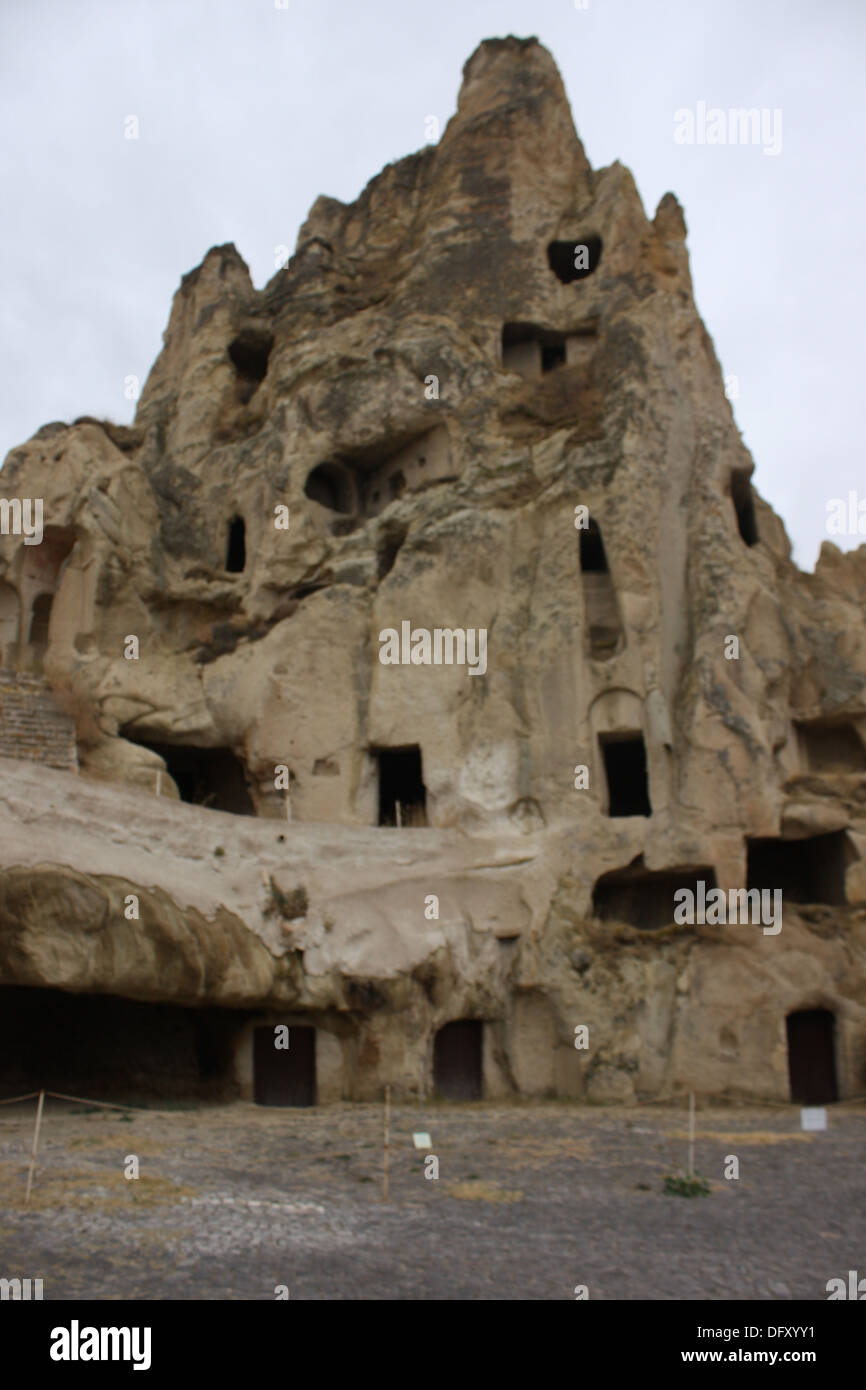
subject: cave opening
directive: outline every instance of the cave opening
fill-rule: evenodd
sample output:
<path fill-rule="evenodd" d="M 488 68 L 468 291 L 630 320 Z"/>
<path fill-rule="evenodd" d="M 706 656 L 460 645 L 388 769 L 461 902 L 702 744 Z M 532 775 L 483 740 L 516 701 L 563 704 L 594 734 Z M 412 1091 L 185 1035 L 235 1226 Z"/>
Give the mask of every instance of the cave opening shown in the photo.
<path fill-rule="evenodd" d="M 32 607 L 29 634 L 29 642 L 36 666 L 40 667 L 43 658 L 48 645 L 50 621 L 54 595 L 50 593 L 41 593 L 35 600 Z"/>
<path fill-rule="evenodd" d="M 748 473 L 742 471 L 736 471 L 732 474 L 730 494 L 735 510 L 739 533 L 747 546 L 751 547 L 757 544 L 760 540 L 755 513 L 753 492 Z"/>
<path fill-rule="evenodd" d="M 835 1103 L 838 1099 L 835 1050 L 835 1015 L 826 1008 L 796 1010 L 786 1017 L 786 1029 L 791 1100 L 795 1103 L 808 1106 Z"/>
<path fill-rule="evenodd" d="M 138 738 L 134 734 L 124 733 L 125 737 L 157 754 L 164 760 L 168 774 L 176 784 L 180 798 L 184 802 L 238 815 L 255 816 L 257 812 L 249 791 L 244 765 L 230 748 L 204 748 L 186 745 L 157 743 Z"/>
<path fill-rule="evenodd" d="M 246 558 L 245 539 L 245 521 L 241 516 L 235 515 L 228 524 L 225 570 L 230 573 L 240 573 L 244 571 Z"/>
<path fill-rule="evenodd" d="M 850 854 L 845 830 L 801 839 L 761 838 L 747 840 L 747 885 L 749 889 L 781 890 L 784 899 L 806 904 L 844 905 L 847 901 L 845 886 L 845 872 Z"/>
<path fill-rule="evenodd" d="M 547 250 L 548 261 L 550 268 L 561 282 L 566 284 L 586 278 L 596 270 L 600 261 L 602 252 L 602 238 L 596 235 L 587 235 L 566 241 L 558 240 L 550 243 Z"/>
<path fill-rule="evenodd" d="M 483 1024 L 480 1020 L 465 1019 L 450 1022 L 438 1030 L 434 1039 L 434 1093 L 443 1099 L 455 1101 L 472 1101 L 481 1099 L 483 1090 Z"/>
<path fill-rule="evenodd" d="M 418 745 L 396 748 L 380 748 L 371 750 L 378 761 L 379 781 L 379 810 L 378 825 L 383 826 L 406 826 L 417 827 L 427 825 L 426 804 L 426 791 L 423 780 L 421 751 Z"/>
<path fill-rule="evenodd" d="M 162 1099 L 227 1100 L 240 1094 L 234 1075 L 234 1042 L 250 1013 L 233 1009 L 183 1007 L 164 1003 L 145 1003 L 113 995 L 76 994 L 49 988 L 5 986 L 0 987 L 0 1092 L 4 1097 L 44 1089 L 75 1097 L 132 1104 Z"/>
<path fill-rule="evenodd" d="M 800 737 L 808 770 L 818 774 L 831 774 L 858 773 L 866 770 L 866 750 L 854 724 L 849 722 L 827 722 L 810 721 L 796 724 L 796 729 Z"/>
<path fill-rule="evenodd" d="M 502 332 L 502 364 L 505 369 L 514 371 L 527 378 L 536 378 L 566 364 L 568 357 L 566 335 L 531 323 L 509 322 L 504 325 Z"/>
<path fill-rule="evenodd" d="M 246 404 L 252 397 L 267 374 L 269 358 L 273 343 L 273 337 L 269 334 L 251 330 L 244 330 L 228 346 L 228 355 L 236 371 L 238 382 L 238 395 L 242 404 Z"/>
<path fill-rule="evenodd" d="M 311 1026 L 289 1026 L 288 1031 L 288 1048 L 276 1047 L 276 1034 L 274 1026 L 261 1026 L 253 1029 L 253 1055 L 254 1101 L 257 1105 L 283 1107 L 310 1107 L 316 1105 L 316 1028 Z"/>
<path fill-rule="evenodd" d="M 580 561 L 580 568 L 583 573 L 608 573 L 609 569 L 604 545 L 599 524 L 593 519 L 589 517 L 587 527 L 579 527 Z"/>
<path fill-rule="evenodd" d="M 619 921 L 642 930 L 655 930 L 674 924 L 674 914 L 677 904 L 674 895 L 680 890 L 689 889 L 697 902 L 699 881 L 704 882 L 706 894 L 717 886 L 713 867 L 682 870 L 671 869 L 659 871 L 647 870 L 640 855 L 637 860 L 625 868 L 608 872 L 598 879 L 593 890 L 593 915 L 603 921 Z"/>
<path fill-rule="evenodd" d="M 627 733 L 607 733 L 599 736 L 608 789 L 608 813 L 609 817 L 651 816 L 652 810 L 649 798 L 646 751 L 643 736 L 639 731 Z"/>
<path fill-rule="evenodd" d="M 356 509 L 355 490 L 353 481 L 348 471 L 340 465 L 329 463 L 322 463 L 314 468 L 307 477 L 304 489 L 306 496 L 329 510 L 346 515 L 354 513 Z"/>

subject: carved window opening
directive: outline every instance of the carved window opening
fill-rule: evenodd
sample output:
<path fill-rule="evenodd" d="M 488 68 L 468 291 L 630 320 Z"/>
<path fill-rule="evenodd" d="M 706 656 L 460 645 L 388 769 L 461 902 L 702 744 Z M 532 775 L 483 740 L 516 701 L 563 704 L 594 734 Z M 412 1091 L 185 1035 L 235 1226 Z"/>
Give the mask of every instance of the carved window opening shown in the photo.
<path fill-rule="evenodd" d="M 379 810 L 378 823 L 382 826 L 423 826 L 427 825 L 426 804 L 426 791 L 423 781 L 422 764 L 420 746 L 412 746 L 386 749 L 382 748 L 372 750 L 378 761 L 379 779 Z"/>
<path fill-rule="evenodd" d="M 650 816 L 652 812 L 649 797 L 646 751 L 643 736 L 639 731 L 621 734 L 602 734 L 599 738 L 608 788 L 608 813 L 609 817 Z"/>

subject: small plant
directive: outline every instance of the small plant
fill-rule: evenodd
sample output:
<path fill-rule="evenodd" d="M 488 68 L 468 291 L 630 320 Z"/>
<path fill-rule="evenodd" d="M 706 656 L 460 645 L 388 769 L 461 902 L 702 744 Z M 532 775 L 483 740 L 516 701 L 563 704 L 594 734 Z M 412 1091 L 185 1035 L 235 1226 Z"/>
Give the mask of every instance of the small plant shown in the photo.
<path fill-rule="evenodd" d="M 664 1194 L 669 1195 L 676 1195 L 684 1197 L 694 1197 L 710 1195 L 710 1185 L 707 1179 L 699 1174 L 686 1175 L 681 1173 L 673 1175 L 666 1175 L 664 1179 Z"/>
<path fill-rule="evenodd" d="M 225 853 L 223 846 L 216 846 L 213 852 L 215 857 L 223 857 Z"/>

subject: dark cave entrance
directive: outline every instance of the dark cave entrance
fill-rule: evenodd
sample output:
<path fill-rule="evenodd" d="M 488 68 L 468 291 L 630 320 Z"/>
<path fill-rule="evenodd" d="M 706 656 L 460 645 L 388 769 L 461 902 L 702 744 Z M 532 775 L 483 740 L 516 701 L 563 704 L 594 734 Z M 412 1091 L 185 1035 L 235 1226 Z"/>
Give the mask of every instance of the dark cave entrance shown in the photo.
<path fill-rule="evenodd" d="M 659 871 L 646 870 L 642 856 L 628 867 L 601 875 L 593 889 L 593 914 L 602 921 L 615 920 L 645 930 L 655 930 L 674 924 L 675 900 L 674 895 L 678 890 L 689 889 L 697 902 L 699 881 L 704 881 L 706 894 L 717 886 L 714 869 L 710 867 L 678 871 L 674 869 Z"/>
<path fill-rule="evenodd" d="M 245 539 L 245 523 L 243 518 L 236 515 L 229 523 L 228 528 L 225 570 L 230 573 L 240 573 L 244 571 L 246 558 Z"/>
<path fill-rule="evenodd" d="M 617 600 L 600 527 L 594 519 L 589 518 L 587 527 L 579 527 L 579 555 L 583 589 L 589 651 L 593 658 L 603 660 L 612 656 L 621 647 L 622 631 Z"/>
<path fill-rule="evenodd" d="M 832 774 L 859 773 L 866 770 L 866 749 L 854 725 L 850 722 L 826 723 L 817 721 L 798 723 L 796 727 L 801 740 L 809 772 L 821 774 Z"/>
<path fill-rule="evenodd" d="M 625 734 L 601 734 L 599 740 L 603 757 L 609 797 L 608 816 L 613 817 L 650 816 L 652 812 L 649 796 L 646 751 L 642 733 L 636 732 Z"/>
<path fill-rule="evenodd" d="M 421 751 L 418 745 L 397 748 L 371 750 L 378 761 L 379 773 L 379 811 L 378 824 L 384 826 L 407 826 L 418 827 L 427 825 L 426 804 L 426 791 L 423 781 Z"/>
<path fill-rule="evenodd" d="M 236 371 L 238 390 L 238 398 L 241 404 L 248 403 L 267 374 L 269 357 L 273 344 L 273 338 L 269 333 L 253 330 L 244 330 L 232 342 L 227 349 L 229 357 Z"/>
<path fill-rule="evenodd" d="M 127 734 L 124 736 L 154 752 L 164 759 L 168 773 L 177 786 L 181 801 L 238 815 L 256 816 L 256 809 L 249 792 L 243 764 L 229 748 L 202 748 L 190 746 L 153 743 Z"/>
<path fill-rule="evenodd" d="M 32 649 L 33 662 L 36 669 L 40 670 L 46 649 L 48 645 L 50 621 L 54 595 L 50 593 L 42 593 L 35 600 L 32 607 L 29 635 L 29 644 Z"/>
<path fill-rule="evenodd" d="M 253 1034 L 254 1102 L 262 1106 L 308 1107 L 316 1105 L 316 1028 L 309 1026 L 296 1026 L 289 1025 L 289 1048 L 279 1048 L 275 1046 L 277 1036 L 274 1026 L 255 1027 Z"/>
<path fill-rule="evenodd" d="M 477 1020 L 460 1020 L 444 1025 L 436 1034 L 434 1040 L 434 1092 L 443 1099 L 461 1101 L 481 1100 L 483 1087 L 483 1023 Z"/>
<path fill-rule="evenodd" d="M 589 518 L 587 527 L 579 528 L 580 566 L 582 573 L 608 573 L 609 569 L 600 528 L 594 519 Z"/>
<path fill-rule="evenodd" d="M 735 471 L 731 478 L 731 497 L 734 505 L 738 527 L 741 537 L 747 546 L 751 547 L 758 543 L 760 539 L 756 520 L 752 487 L 749 477 L 745 472 Z"/>
<path fill-rule="evenodd" d="M 79 1098 L 133 1103 L 163 1099 L 212 1100 L 232 1099 L 239 1094 L 233 1064 L 235 1038 L 250 1013 L 232 1009 L 194 1008 L 140 1002 L 111 995 L 72 994 L 60 990 L 3 985 L 0 989 L 0 1098 L 44 1089 Z"/>
<path fill-rule="evenodd" d="M 547 373 L 567 364 L 567 347 L 565 334 L 530 323 L 510 322 L 503 326 L 501 355 L 503 368 L 518 372 L 528 378 Z"/>
<path fill-rule="evenodd" d="M 339 464 L 323 463 L 314 468 L 307 477 L 304 490 L 306 496 L 329 510 L 346 515 L 352 515 L 357 509 L 354 481 L 348 471 Z"/>
<path fill-rule="evenodd" d="M 554 241 L 549 244 L 547 252 L 549 266 L 561 282 L 566 284 L 583 279 L 594 272 L 600 262 L 602 251 L 602 238 L 596 235 L 576 237 L 567 241 Z M 575 268 L 575 259 L 588 260 L 588 267 Z M 576 257 L 576 248 L 586 247 L 586 256 Z"/>
<path fill-rule="evenodd" d="M 747 840 L 747 885 L 749 889 L 781 890 L 783 898 L 797 903 L 846 905 L 845 871 L 849 856 L 846 832 L 840 831 L 792 841 L 776 838 Z"/>
<path fill-rule="evenodd" d="M 835 1055 L 835 1018 L 832 1012 L 825 1009 L 796 1010 L 787 1016 L 786 1024 L 791 1101 L 803 1105 L 821 1105 L 837 1102 L 838 1096 Z"/>

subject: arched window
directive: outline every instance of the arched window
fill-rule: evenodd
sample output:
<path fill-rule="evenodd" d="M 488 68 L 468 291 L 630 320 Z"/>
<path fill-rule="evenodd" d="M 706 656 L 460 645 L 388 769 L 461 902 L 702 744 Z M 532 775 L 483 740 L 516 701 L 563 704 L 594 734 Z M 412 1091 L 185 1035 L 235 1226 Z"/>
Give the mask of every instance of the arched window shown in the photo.
<path fill-rule="evenodd" d="M 29 638 L 29 643 L 37 656 L 41 657 L 47 647 L 51 612 L 53 600 L 53 594 L 43 593 L 36 598 L 32 608 Z"/>

